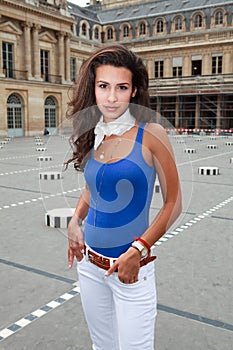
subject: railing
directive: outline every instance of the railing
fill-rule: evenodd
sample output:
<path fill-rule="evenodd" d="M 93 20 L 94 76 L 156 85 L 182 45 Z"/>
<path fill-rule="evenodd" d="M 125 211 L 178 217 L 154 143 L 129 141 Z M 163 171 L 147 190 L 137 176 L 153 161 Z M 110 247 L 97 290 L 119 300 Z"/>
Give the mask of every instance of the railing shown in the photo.
<path fill-rule="evenodd" d="M 50 74 L 44 75 L 42 73 L 41 77 L 43 81 L 50 83 L 57 84 L 61 84 L 62 82 L 62 76 L 60 75 L 54 75 Z"/>
<path fill-rule="evenodd" d="M 233 93 L 233 74 L 224 74 L 220 75 L 207 75 L 188 77 L 161 78 L 155 79 L 150 79 L 149 84 L 149 88 L 152 93 L 192 93 L 213 93 L 226 92 Z"/>
<path fill-rule="evenodd" d="M 28 71 L 11 69 L 5 69 L 4 67 L 3 72 L 3 73 L 7 79 L 24 80 L 28 80 Z M 41 78 L 42 80 L 49 83 L 56 84 L 62 84 L 62 76 L 60 75 L 54 75 L 50 74 L 44 75 L 42 73 Z"/>
<path fill-rule="evenodd" d="M 28 71 L 19 70 L 11 69 L 3 69 L 3 75 L 4 73 L 6 78 L 7 78 L 19 80 L 27 80 L 28 78 Z"/>

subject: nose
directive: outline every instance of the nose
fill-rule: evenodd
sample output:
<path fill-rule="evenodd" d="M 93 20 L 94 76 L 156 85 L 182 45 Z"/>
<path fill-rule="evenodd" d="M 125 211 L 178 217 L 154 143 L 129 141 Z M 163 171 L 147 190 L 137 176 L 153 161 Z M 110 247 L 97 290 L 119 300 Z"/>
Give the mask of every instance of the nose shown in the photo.
<path fill-rule="evenodd" d="M 108 97 L 108 101 L 112 103 L 117 101 L 117 96 L 116 92 L 114 88 L 113 88 L 111 89 L 110 89 Z"/>

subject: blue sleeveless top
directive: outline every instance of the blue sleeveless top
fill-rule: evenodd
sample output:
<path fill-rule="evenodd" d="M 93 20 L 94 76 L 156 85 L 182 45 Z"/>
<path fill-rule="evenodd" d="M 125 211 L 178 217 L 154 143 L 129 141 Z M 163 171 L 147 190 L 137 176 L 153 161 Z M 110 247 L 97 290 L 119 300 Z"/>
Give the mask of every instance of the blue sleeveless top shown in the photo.
<path fill-rule="evenodd" d="M 142 154 L 142 141 L 145 124 L 139 126 L 134 146 L 131 152 L 124 158 L 112 163 L 104 163 L 97 161 L 94 157 L 94 151 L 86 165 L 84 174 L 90 193 L 90 205 L 84 228 L 84 235 L 87 245 L 97 253 L 110 257 L 117 258 L 129 248 L 135 237 L 140 237 L 149 226 L 149 212 L 156 175 L 155 169 L 147 164 Z"/>

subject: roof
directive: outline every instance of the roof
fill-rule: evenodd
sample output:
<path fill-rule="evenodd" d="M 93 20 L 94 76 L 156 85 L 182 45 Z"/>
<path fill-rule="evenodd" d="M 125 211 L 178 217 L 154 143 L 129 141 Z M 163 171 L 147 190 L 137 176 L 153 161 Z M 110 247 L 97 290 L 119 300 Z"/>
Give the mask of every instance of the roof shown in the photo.
<path fill-rule="evenodd" d="M 193 11 L 208 8 L 219 7 L 229 5 L 233 5 L 233 0 L 227 0 L 223 1 L 219 0 L 169 0 L 165 1 L 161 0 L 160 1 L 156 1 L 144 3 L 143 0 L 141 4 L 134 5 L 130 5 L 123 7 L 113 9 L 105 10 L 97 10 L 97 15 L 99 20 L 101 24 L 105 24 L 117 22 L 127 21 L 141 18 L 146 19 L 151 17 L 160 16 L 164 16 L 169 14 L 182 13 L 185 11 Z"/>
<path fill-rule="evenodd" d="M 160 16 L 173 15 L 175 14 L 199 10 L 202 10 L 215 7 L 224 7 L 228 5 L 233 5 L 233 0 L 168 0 L 166 1 L 162 0 L 157 1 L 147 2 L 146 3 L 141 0 L 141 4 L 131 5 L 103 10 L 100 4 L 98 5 L 83 7 L 68 2 L 68 7 L 72 15 L 79 18 L 93 21 L 104 25 L 105 24 L 114 23 L 139 19 L 147 19 L 156 17 Z"/>

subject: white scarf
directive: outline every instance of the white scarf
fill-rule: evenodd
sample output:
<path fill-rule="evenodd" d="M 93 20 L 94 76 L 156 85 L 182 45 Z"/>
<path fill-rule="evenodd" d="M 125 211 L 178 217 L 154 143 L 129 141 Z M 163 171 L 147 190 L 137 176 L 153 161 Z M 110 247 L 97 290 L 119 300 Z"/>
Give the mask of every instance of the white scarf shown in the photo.
<path fill-rule="evenodd" d="M 103 122 L 103 116 L 101 116 L 99 121 L 94 129 L 95 137 L 94 149 L 96 150 L 102 142 L 105 136 L 109 136 L 114 135 L 120 136 L 130 129 L 135 125 L 136 121 L 136 119 L 130 114 L 129 109 L 127 109 L 124 114 L 115 120 L 107 123 Z"/>

